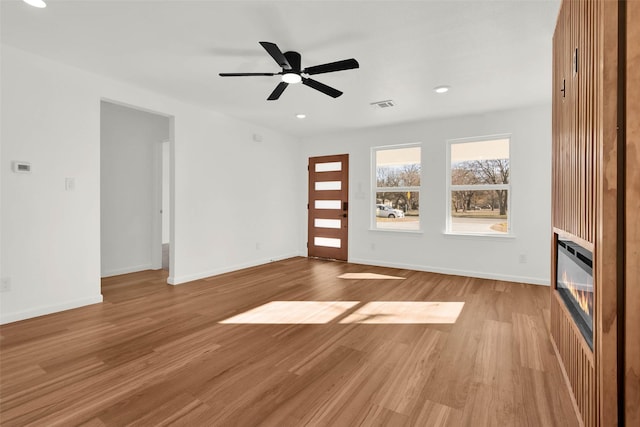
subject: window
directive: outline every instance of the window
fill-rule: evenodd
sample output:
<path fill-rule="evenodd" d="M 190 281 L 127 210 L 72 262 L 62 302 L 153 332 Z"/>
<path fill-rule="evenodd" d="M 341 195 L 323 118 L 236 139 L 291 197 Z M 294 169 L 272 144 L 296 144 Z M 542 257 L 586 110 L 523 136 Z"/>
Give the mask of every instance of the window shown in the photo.
<path fill-rule="evenodd" d="M 448 146 L 449 169 L 448 180 L 448 205 L 447 233 L 507 235 L 510 231 L 509 201 L 511 196 L 510 177 L 510 136 L 479 138 L 449 141 Z"/>
<path fill-rule="evenodd" d="M 374 148 L 372 154 L 374 166 L 374 203 L 372 207 L 374 229 L 407 230 L 420 230 L 419 211 L 419 202 L 421 174 L 421 146 L 415 145 L 408 145 Z"/>

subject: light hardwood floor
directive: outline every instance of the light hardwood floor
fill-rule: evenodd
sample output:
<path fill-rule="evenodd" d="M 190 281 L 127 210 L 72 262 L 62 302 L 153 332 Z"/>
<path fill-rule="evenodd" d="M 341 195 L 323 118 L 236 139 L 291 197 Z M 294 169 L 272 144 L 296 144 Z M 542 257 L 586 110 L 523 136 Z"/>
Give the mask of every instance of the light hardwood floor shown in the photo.
<path fill-rule="evenodd" d="M 165 270 L 142 272 L 102 280 L 105 303 L 2 326 L 0 346 L 1 402 L 1 426 L 53 425 L 116 426 L 133 425 L 240 426 L 577 426 L 572 405 L 548 336 L 549 292 L 547 287 L 300 258 L 295 258 L 177 286 L 167 286 Z M 436 305 L 446 313 L 441 323 L 414 323 L 439 321 L 432 316 L 421 317 L 416 304 L 366 304 L 374 302 L 435 302 L 464 303 Z M 405 278 L 341 279 L 340 274 L 366 272 Z M 425 304 L 424 310 L 430 311 L 436 304 Z"/>

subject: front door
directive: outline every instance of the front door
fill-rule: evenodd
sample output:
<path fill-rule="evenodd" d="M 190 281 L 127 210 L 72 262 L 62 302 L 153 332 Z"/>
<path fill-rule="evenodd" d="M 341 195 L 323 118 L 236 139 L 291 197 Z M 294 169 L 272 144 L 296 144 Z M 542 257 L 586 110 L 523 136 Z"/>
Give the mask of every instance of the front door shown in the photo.
<path fill-rule="evenodd" d="M 348 154 L 309 158 L 309 193 L 308 216 L 308 256 L 333 259 L 346 261 L 348 252 Z"/>

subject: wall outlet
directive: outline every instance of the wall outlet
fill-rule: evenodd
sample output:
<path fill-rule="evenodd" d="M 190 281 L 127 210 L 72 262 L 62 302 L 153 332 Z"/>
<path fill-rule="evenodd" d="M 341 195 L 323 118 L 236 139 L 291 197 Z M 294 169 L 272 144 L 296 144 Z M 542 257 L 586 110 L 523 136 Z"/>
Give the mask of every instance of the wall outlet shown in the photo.
<path fill-rule="evenodd" d="M 74 191 L 75 189 L 75 178 L 71 177 L 67 177 L 66 179 L 65 177 L 65 190 L 68 191 Z"/>
<path fill-rule="evenodd" d="M 256 242 L 255 246 L 256 250 L 260 250 L 261 248 L 261 244 L 260 242 Z"/>
<path fill-rule="evenodd" d="M 375 243 L 371 243 L 370 247 L 372 251 L 375 251 L 376 247 Z"/>
<path fill-rule="evenodd" d="M 523 264 L 527 263 L 527 255 L 525 254 L 520 254 L 519 257 L 519 263 Z"/>
<path fill-rule="evenodd" d="M 11 289 L 11 279 L 8 277 L 3 277 L 0 282 L 0 292 L 9 292 Z"/>

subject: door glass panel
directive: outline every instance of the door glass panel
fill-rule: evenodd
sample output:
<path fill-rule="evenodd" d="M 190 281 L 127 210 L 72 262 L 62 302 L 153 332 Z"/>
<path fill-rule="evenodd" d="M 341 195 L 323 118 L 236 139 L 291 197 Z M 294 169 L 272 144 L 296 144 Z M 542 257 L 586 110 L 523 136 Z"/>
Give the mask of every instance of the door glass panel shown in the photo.
<path fill-rule="evenodd" d="M 315 183 L 315 189 L 316 191 L 329 190 L 341 190 L 341 181 L 321 181 Z"/>
<path fill-rule="evenodd" d="M 316 163 L 315 166 L 315 172 L 320 172 L 341 171 L 342 169 L 342 162 L 329 162 L 325 163 Z"/>
<path fill-rule="evenodd" d="M 341 226 L 341 220 L 337 219 L 320 219 L 316 218 L 314 221 L 314 226 L 318 228 L 326 228 L 339 229 Z"/>
<path fill-rule="evenodd" d="M 337 238 L 333 238 L 315 237 L 314 240 L 314 245 L 317 246 L 329 247 L 336 248 L 340 248 L 341 246 L 341 239 Z"/>
<path fill-rule="evenodd" d="M 341 201 L 339 200 L 315 200 L 315 209 L 341 209 Z"/>

